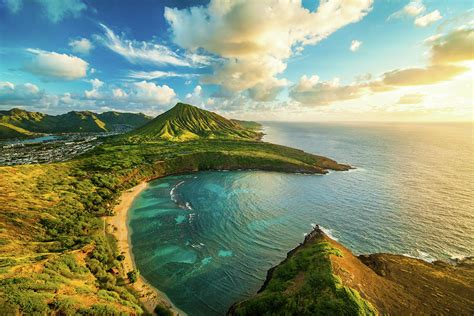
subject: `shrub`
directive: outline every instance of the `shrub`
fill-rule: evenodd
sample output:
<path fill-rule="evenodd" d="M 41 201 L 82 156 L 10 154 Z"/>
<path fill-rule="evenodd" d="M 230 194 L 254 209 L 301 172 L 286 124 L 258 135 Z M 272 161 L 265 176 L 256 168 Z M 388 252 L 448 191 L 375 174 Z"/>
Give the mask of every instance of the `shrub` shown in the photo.
<path fill-rule="evenodd" d="M 128 278 L 131 283 L 135 283 L 138 279 L 139 275 L 139 272 L 135 270 L 134 270 L 127 272 L 127 276 Z"/>
<path fill-rule="evenodd" d="M 167 307 L 160 305 L 156 305 L 154 311 L 157 316 L 172 316 L 173 314 Z"/>

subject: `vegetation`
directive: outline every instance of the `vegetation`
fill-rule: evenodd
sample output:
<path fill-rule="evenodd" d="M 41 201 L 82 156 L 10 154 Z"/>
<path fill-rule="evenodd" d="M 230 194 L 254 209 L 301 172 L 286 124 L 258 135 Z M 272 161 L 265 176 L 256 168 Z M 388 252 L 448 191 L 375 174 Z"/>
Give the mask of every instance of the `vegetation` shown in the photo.
<path fill-rule="evenodd" d="M 169 309 L 163 306 L 159 305 L 157 305 L 154 310 L 155 314 L 158 316 L 172 316 L 173 314 Z"/>
<path fill-rule="evenodd" d="M 260 123 L 253 121 L 246 121 L 234 119 L 231 119 L 231 121 L 247 129 L 249 129 L 257 131 L 262 129 L 262 125 Z"/>
<path fill-rule="evenodd" d="M 31 112 L 19 109 L 12 109 L 8 111 L 0 111 L 0 139 L 26 137 L 33 136 L 38 133 L 63 133 L 86 132 L 102 132 L 111 131 L 125 127 L 134 128 L 144 125 L 152 119 L 144 114 L 110 112 L 106 112 L 98 114 L 88 111 L 81 111 L 83 112 L 74 111 L 60 115 L 54 116 L 36 112 Z"/>
<path fill-rule="evenodd" d="M 136 296 L 123 278 L 126 274 L 120 262 L 123 258 L 117 251 L 114 238 L 106 232 L 104 217 L 114 215 L 114 207 L 121 192 L 132 187 L 141 181 L 177 173 L 214 169 L 258 169 L 292 172 L 324 173 L 327 169 L 346 170 L 348 166 L 340 165 L 330 159 L 309 154 L 302 151 L 243 138 L 233 139 L 235 134 L 215 139 L 198 139 L 187 142 L 172 142 L 153 137 L 158 134 L 146 128 L 150 133 L 141 132 L 113 138 L 88 153 L 68 162 L 40 165 L 21 165 L 13 167 L 0 167 L 0 266 L 0 314 L 22 313 L 31 314 L 43 314 L 58 313 L 67 315 L 77 313 L 85 315 L 142 314 L 143 310 Z M 131 280 L 137 278 L 137 274 L 128 276 Z M 118 276 L 116 270 L 122 271 Z"/>
<path fill-rule="evenodd" d="M 134 270 L 127 272 L 127 276 L 129 280 L 131 283 L 135 283 L 138 280 L 139 276 L 139 272 Z"/>
<path fill-rule="evenodd" d="M 160 115 L 144 126 L 132 132 L 128 137 L 135 141 L 145 141 L 161 139 L 171 141 L 185 141 L 194 140 L 202 138 L 211 139 L 219 138 L 230 139 L 259 139 L 262 134 L 252 129 L 248 129 L 233 121 L 225 118 L 213 112 L 206 111 L 184 103 L 178 103 L 175 107 Z"/>
<path fill-rule="evenodd" d="M 26 130 L 22 128 L 8 123 L 4 123 L 0 122 L 0 139 L 5 138 L 18 138 L 35 136 L 36 134 Z"/>
<path fill-rule="evenodd" d="M 325 241 L 321 235 L 299 247 L 283 262 L 273 270 L 262 291 L 253 298 L 235 305 L 231 310 L 231 314 L 238 315 L 376 315 L 377 311 L 369 302 L 360 297 L 357 291 L 344 285 L 341 280 L 333 271 L 330 256 L 342 257 L 342 251 Z"/>

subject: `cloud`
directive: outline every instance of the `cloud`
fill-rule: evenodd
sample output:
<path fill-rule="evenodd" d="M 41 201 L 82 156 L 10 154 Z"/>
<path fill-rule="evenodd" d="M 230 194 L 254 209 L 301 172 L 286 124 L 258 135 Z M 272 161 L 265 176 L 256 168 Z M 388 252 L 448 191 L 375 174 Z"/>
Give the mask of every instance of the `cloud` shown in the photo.
<path fill-rule="evenodd" d="M 474 59 L 474 54 L 473 50 L 474 44 L 474 31 L 471 27 L 470 29 L 462 28 L 453 31 L 446 35 L 437 37 L 432 43 L 433 43 L 431 50 L 432 58 L 432 62 L 436 64 L 452 63 L 465 61 Z"/>
<path fill-rule="evenodd" d="M 6 0 L 4 2 L 6 6 L 10 11 L 11 12 L 15 14 L 19 12 L 23 5 L 22 0 Z"/>
<path fill-rule="evenodd" d="M 411 68 L 394 70 L 383 74 L 383 81 L 386 85 L 401 86 L 428 85 L 449 80 L 458 75 L 467 71 L 468 67 L 453 65 L 432 65 L 425 68 Z"/>
<path fill-rule="evenodd" d="M 428 26 L 437 21 L 441 19 L 442 19 L 442 15 L 440 14 L 439 10 L 436 10 L 432 12 L 423 16 L 419 17 L 415 19 L 414 24 L 419 27 L 424 27 Z"/>
<path fill-rule="evenodd" d="M 104 84 L 102 81 L 96 78 L 88 81 L 92 84 L 92 88 L 93 89 L 84 91 L 85 97 L 88 99 L 96 99 L 101 97 L 99 90 Z"/>
<path fill-rule="evenodd" d="M 117 35 L 109 28 L 103 24 L 99 24 L 104 30 L 104 37 L 99 36 L 96 38 L 111 50 L 127 59 L 130 62 L 134 64 L 149 64 L 163 66 L 163 65 L 184 66 L 189 67 L 199 65 L 205 65 L 209 62 L 208 58 L 194 54 L 188 56 L 182 56 L 176 53 L 166 46 L 153 42 L 137 41 L 124 38 Z"/>
<path fill-rule="evenodd" d="M 185 102 L 190 104 L 202 107 L 204 107 L 204 105 L 202 97 L 202 87 L 199 85 L 198 85 L 193 89 L 192 93 L 188 93 L 185 97 Z"/>
<path fill-rule="evenodd" d="M 470 68 L 460 63 L 473 59 L 472 46 L 474 42 L 474 30 L 466 28 L 461 28 L 439 36 L 428 42 L 431 46 L 431 57 L 427 66 L 423 67 L 413 67 L 402 69 L 395 69 L 384 73 L 374 80 L 371 75 L 365 75 L 357 78 L 354 83 L 347 85 L 340 85 L 338 79 L 327 82 L 321 82 L 316 74 L 310 77 L 305 75 L 300 78 L 299 82 L 291 87 L 289 93 L 291 98 L 307 106 L 320 106 L 359 98 L 365 95 L 386 92 L 405 87 L 418 86 L 424 86 L 442 83 L 450 80 L 463 73 L 467 72 Z M 401 100 L 407 101 L 408 97 Z"/>
<path fill-rule="evenodd" d="M 358 98 L 369 92 L 369 88 L 365 85 L 358 84 L 350 85 L 340 85 L 338 79 L 328 82 L 319 82 L 318 76 L 313 76 L 308 78 L 305 74 L 300 80 L 290 91 L 290 95 L 293 99 L 306 105 L 311 105 L 316 106 L 327 105 L 339 101 L 343 101 Z"/>
<path fill-rule="evenodd" d="M 0 82 L 0 104 L 13 105 L 23 105 L 25 102 L 28 103 L 31 101 L 40 99 L 43 95 L 43 93 L 36 85 L 29 83 L 22 84 L 16 85 L 12 83 L 7 81 L 8 82 Z"/>
<path fill-rule="evenodd" d="M 277 78 L 286 68 L 286 60 L 307 45 L 315 44 L 324 39 L 337 30 L 349 24 L 360 21 L 372 8 L 372 0 L 358 0 L 342 3 L 338 0 L 321 1 L 319 6 L 314 12 L 304 8 L 300 2 L 296 1 L 289 2 L 272 0 L 250 1 L 224 1 L 214 0 L 205 6 L 197 6 L 185 9 L 165 8 L 165 17 L 171 27 L 174 42 L 189 51 L 194 52 L 202 50 L 218 56 L 223 59 L 214 65 L 212 75 L 203 77 L 202 83 L 212 83 L 234 92 L 249 90 L 250 95 L 256 99 L 267 100 L 274 98 L 285 84 L 286 80 Z"/>
<path fill-rule="evenodd" d="M 112 90 L 112 95 L 114 99 L 124 99 L 128 97 L 128 94 L 123 90 L 119 88 L 117 88 Z"/>
<path fill-rule="evenodd" d="M 167 105 L 169 105 L 176 100 L 176 94 L 174 90 L 167 85 L 159 86 L 152 82 L 143 81 L 128 83 L 121 87 L 113 86 L 109 86 L 102 81 L 96 78 L 89 81 L 92 86 L 91 90 L 84 90 L 84 98 L 90 100 L 103 101 L 109 104 L 121 105 L 124 106 L 128 103 L 137 103 L 153 107 Z"/>
<path fill-rule="evenodd" d="M 406 5 L 403 9 L 404 13 L 410 16 L 416 16 L 420 14 L 426 10 L 426 8 L 421 0 L 417 1 L 413 1 Z"/>
<path fill-rule="evenodd" d="M 92 86 L 90 90 L 86 90 L 82 93 L 48 94 L 41 90 L 35 85 L 30 83 L 20 84 L 16 84 L 9 82 L 0 82 L 0 109 L 8 109 L 15 106 L 22 107 L 28 107 L 33 110 L 51 113 L 63 113 L 69 110 L 89 110 L 93 111 L 116 110 L 137 112 L 139 111 L 154 114 L 174 104 L 177 100 L 175 91 L 167 85 L 160 86 L 150 82 L 143 81 L 130 83 L 126 82 L 120 86 L 110 85 L 96 78 L 88 81 Z"/>
<path fill-rule="evenodd" d="M 396 19 L 398 18 L 409 17 L 415 18 L 414 23 L 417 27 L 426 27 L 439 20 L 443 18 L 439 10 L 435 10 L 425 15 L 420 16 L 426 9 L 425 5 L 423 4 L 422 0 L 418 0 L 416 1 L 412 1 L 400 10 L 396 12 L 389 16 L 387 20 Z"/>
<path fill-rule="evenodd" d="M 26 70 L 34 74 L 46 77 L 51 77 L 69 80 L 73 80 L 85 77 L 89 66 L 87 62 L 80 58 L 72 55 L 62 54 L 54 52 L 49 52 L 37 49 L 27 49 L 28 52 L 34 55 L 33 59 L 29 63 L 25 65 L 25 70 Z"/>
<path fill-rule="evenodd" d="M 192 77 L 197 75 L 195 74 L 181 74 L 173 72 L 163 71 L 130 71 L 127 76 L 128 78 L 137 79 L 141 79 L 150 80 L 162 78 L 177 77 L 182 77 L 187 78 Z"/>
<path fill-rule="evenodd" d="M 350 49 L 353 53 L 354 52 L 360 49 L 360 48 L 362 44 L 362 42 L 358 40 L 352 40 L 350 47 Z"/>
<path fill-rule="evenodd" d="M 80 39 L 70 40 L 69 45 L 74 53 L 88 55 L 90 51 L 94 48 L 93 44 L 87 39 L 86 38 L 82 38 Z"/>
<path fill-rule="evenodd" d="M 31 0 L 27 2 L 27 5 L 31 5 L 31 2 L 34 2 L 41 7 L 45 16 L 53 23 L 58 23 L 66 17 L 71 16 L 77 18 L 82 12 L 82 11 L 86 10 L 87 6 L 83 1 L 79 0 Z M 18 13 L 23 6 L 23 0 L 7 0 L 5 3 L 10 12 L 14 13 Z"/>
<path fill-rule="evenodd" d="M 423 102 L 425 95 L 423 94 L 417 93 L 413 93 L 415 94 L 406 94 L 400 97 L 399 102 L 398 100 L 397 104 L 419 104 Z"/>
<path fill-rule="evenodd" d="M 444 82 L 453 78 L 458 75 L 467 71 L 468 67 L 453 65 L 432 65 L 425 68 L 414 68 L 398 69 L 385 73 L 379 78 L 369 81 L 357 81 L 348 85 L 340 85 L 337 79 L 327 82 L 320 82 L 317 76 L 313 76 L 309 78 L 306 75 L 301 78 L 299 82 L 290 89 L 290 97 L 299 102 L 305 105 L 314 106 L 328 105 L 337 102 L 360 98 L 365 95 L 391 91 L 401 87 L 428 85 Z"/>
<path fill-rule="evenodd" d="M 173 89 L 166 85 L 160 86 L 152 82 L 142 81 L 134 83 L 132 91 L 129 96 L 134 102 L 154 103 L 158 105 L 166 105 L 171 104 L 175 100 L 176 94 Z"/>
<path fill-rule="evenodd" d="M 414 17 L 420 14 L 426 10 L 426 8 L 423 3 L 422 0 L 417 0 L 415 1 L 411 1 L 400 10 L 396 12 L 389 16 L 388 20 L 399 18 L 406 16 Z"/>

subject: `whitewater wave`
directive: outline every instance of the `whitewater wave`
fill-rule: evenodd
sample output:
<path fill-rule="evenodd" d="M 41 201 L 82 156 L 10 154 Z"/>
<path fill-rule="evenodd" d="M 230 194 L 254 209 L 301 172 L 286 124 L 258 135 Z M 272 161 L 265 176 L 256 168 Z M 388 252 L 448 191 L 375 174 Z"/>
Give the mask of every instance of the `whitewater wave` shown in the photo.
<path fill-rule="evenodd" d="M 338 241 L 338 237 L 337 239 L 334 235 L 335 230 L 328 228 L 322 227 L 324 226 L 319 225 L 320 228 L 327 236 L 336 241 Z M 313 227 L 313 230 L 317 225 L 318 224 L 312 223 L 311 222 L 311 226 Z"/>
<path fill-rule="evenodd" d="M 450 255 L 450 259 L 454 261 L 461 261 L 465 259 L 466 257 L 467 256 L 456 254 L 448 254 Z"/>
<path fill-rule="evenodd" d="M 193 210 L 192 206 L 190 202 L 186 202 L 182 203 L 183 202 L 179 201 L 179 194 L 177 191 L 177 189 L 186 181 L 181 181 L 175 185 L 170 191 L 170 197 L 173 202 L 180 208 L 186 210 L 192 211 Z"/>
<path fill-rule="evenodd" d="M 436 258 L 425 252 L 418 249 L 416 249 L 416 254 L 410 253 L 405 253 L 402 255 L 409 257 L 417 259 L 421 259 L 422 260 L 431 263 L 437 260 L 436 259 Z"/>
<path fill-rule="evenodd" d="M 175 185 L 170 191 L 170 196 L 171 200 L 175 203 L 178 203 L 177 195 L 176 191 L 178 187 L 184 183 L 186 181 L 181 181 Z"/>

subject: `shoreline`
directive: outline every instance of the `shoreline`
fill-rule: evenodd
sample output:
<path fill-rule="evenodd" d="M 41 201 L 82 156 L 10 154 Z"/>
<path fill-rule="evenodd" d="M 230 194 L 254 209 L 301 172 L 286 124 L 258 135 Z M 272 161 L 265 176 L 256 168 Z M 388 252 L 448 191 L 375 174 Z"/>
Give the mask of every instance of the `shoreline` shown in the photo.
<path fill-rule="evenodd" d="M 128 213 L 136 197 L 144 190 L 148 187 L 148 181 L 144 181 L 133 188 L 123 191 L 119 199 L 119 203 L 114 207 L 115 215 L 105 218 L 109 232 L 114 236 L 116 240 L 119 253 L 124 255 L 125 259 L 121 263 L 121 273 L 124 280 L 127 280 L 126 272 L 134 270 L 138 271 L 134 260 L 130 238 L 130 231 L 128 225 Z M 158 304 L 168 307 L 174 315 L 187 315 L 177 308 L 165 294 L 154 287 L 141 275 L 136 282 L 128 285 L 132 287 L 139 295 L 139 299 L 142 304 L 149 313 L 154 314 L 154 309 Z"/>

